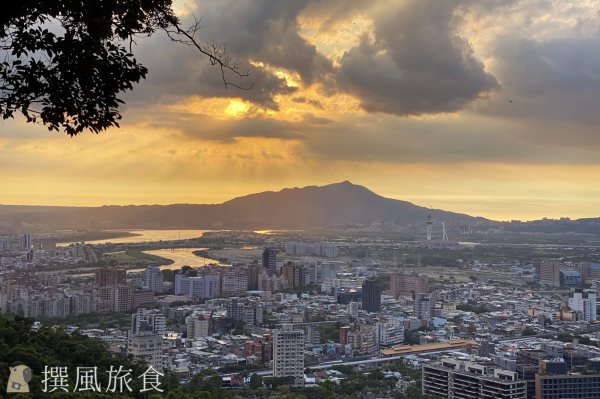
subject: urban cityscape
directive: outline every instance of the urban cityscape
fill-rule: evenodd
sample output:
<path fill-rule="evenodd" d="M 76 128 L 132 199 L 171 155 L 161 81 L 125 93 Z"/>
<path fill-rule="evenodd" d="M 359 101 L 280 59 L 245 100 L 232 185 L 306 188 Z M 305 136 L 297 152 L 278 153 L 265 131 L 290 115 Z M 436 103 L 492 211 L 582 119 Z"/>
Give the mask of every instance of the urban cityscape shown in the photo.
<path fill-rule="evenodd" d="M 110 231 L 114 238 L 85 241 L 57 242 L 67 233 L 6 235 L 0 241 L 0 309 L 4 314 L 31 319 L 34 332 L 53 327 L 101 341 L 116 360 L 127 357 L 141 360 L 162 374 L 174 376 L 182 390 L 203 379 L 218 378 L 219 384 L 211 388 L 213 397 L 268 397 L 294 393 L 306 397 L 374 395 L 393 398 L 434 397 L 495 398 L 593 398 L 600 389 L 600 323 L 597 312 L 600 275 L 599 248 L 595 245 L 566 246 L 559 244 L 523 244 L 476 243 L 471 240 L 494 233 L 483 223 L 462 229 L 429 217 L 412 227 L 419 233 L 413 240 L 398 239 L 399 232 L 377 224 L 361 231 L 354 229 L 311 231 L 163 231 L 164 237 L 180 237 L 183 232 L 185 239 L 161 240 L 161 231 Z M 186 251 L 198 260 L 185 258 L 185 264 L 179 263 Z M 349 387 L 359 379 L 359 387 Z"/>
<path fill-rule="evenodd" d="M 244 0 L 22 0 L 4 3 L 0 15 L 0 399 L 600 399 L 600 199 L 600 0 Z"/>

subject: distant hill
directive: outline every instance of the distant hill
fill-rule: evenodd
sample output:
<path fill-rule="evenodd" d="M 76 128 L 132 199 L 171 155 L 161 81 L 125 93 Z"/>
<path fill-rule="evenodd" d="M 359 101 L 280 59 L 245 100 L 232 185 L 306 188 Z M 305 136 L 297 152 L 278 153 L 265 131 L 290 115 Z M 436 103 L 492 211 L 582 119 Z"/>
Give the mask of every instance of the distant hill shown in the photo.
<path fill-rule="evenodd" d="M 276 192 L 264 192 L 239 197 L 217 205 L 176 204 L 166 205 L 78 207 L 16 206 L 0 205 L 0 229 L 4 230 L 12 228 L 27 226 L 33 230 L 44 229 L 76 229 L 156 228 L 239 229 L 296 229 L 368 225 L 381 221 L 398 225 L 422 224 L 429 214 L 435 219 L 453 224 L 481 222 L 487 220 L 468 215 L 421 207 L 408 202 L 383 197 L 362 186 L 345 181 L 320 187 L 289 188 Z"/>
<path fill-rule="evenodd" d="M 600 218 L 585 218 L 573 220 L 568 218 L 563 218 L 559 219 L 545 219 L 522 222 L 517 221 L 500 223 L 498 224 L 503 230 L 508 232 L 525 233 L 563 234 L 567 233 L 600 235 Z"/>

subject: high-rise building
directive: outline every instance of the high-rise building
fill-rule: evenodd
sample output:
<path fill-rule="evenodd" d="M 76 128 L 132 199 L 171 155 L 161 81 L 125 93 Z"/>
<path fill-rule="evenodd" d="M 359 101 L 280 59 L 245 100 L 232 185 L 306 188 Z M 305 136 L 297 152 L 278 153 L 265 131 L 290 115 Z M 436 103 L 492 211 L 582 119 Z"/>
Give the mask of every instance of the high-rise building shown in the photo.
<path fill-rule="evenodd" d="M 196 339 L 196 338 L 209 336 L 210 330 L 211 316 L 209 315 L 197 314 L 199 315 L 191 315 L 186 318 L 187 339 L 190 340 Z"/>
<path fill-rule="evenodd" d="M 581 262 L 565 263 L 559 260 L 551 259 L 544 259 L 538 261 L 536 265 L 536 276 L 539 282 L 546 285 L 557 286 L 579 285 L 583 283 L 590 284 L 595 280 L 600 279 L 600 264 L 585 261 Z M 578 274 L 570 273 L 561 276 L 561 271 L 573 271 Z M 568 281 L 577 278 L 578 281 Z"/>
<path fill-rule="evenodd" d="M 8 239 L 0 239 L 0 251 L 9 250 L 10 248 L 10 240 Z"/>
<path fill-rule="evenodd" d="M 291 261 L 282 266 L 281 273 L 287 283 L 288 288 L 293 289 L 301 287 L 304 285 L 304 273 L 302 265 L 298 264 L 293 264 Z"/>
<path fill-rule="evenodd" d="M 132 306 L 132 287 L 127 285 L 121 285 L 117 286 L 98 287 L 98 300 L 102 303 L 106 303 L 108 311 L 117 312 L 124 312 L 130 310 Z"/>
<path fill-rule="evenodd" d="M 562 262 L 557 260 L 549 259 L 544 259 L 539 261 L 536 268 L 537 276 L 539 283 L 551 286 L 559 286 L 559 272 L 562 266 Z"/>
<path fill-rule="evenodd" d="M 543 259 L 538 261 L 536 268 L 536 276 L 539 283 L 549 286 L 558 287 L 564 286 L 569 287 L 578 286 L 584 283 L 591 283 L 595 275 L 593 264 L 589 262 L 567 263 L 554 259 Z"/>
<path fill-rule="evenodd" d="M 141 331 L 135 334 L 131 333 L 128 334 L 127 350 L 127 354 L 139 359 L 143 360 L 150 365 L 151 365 L 158 371 L 162 371 L 163 367 L 162 356 L 162 336 L 152 332 L 153 331 Z"/>
<path fill-rule="evenodd" d="M 344 345 L 348 344 L 348 336 L 350 332 L 350 326 L 341 326 L 339 330 L 339 341 L 340 345 Z"/>
<path fill-rule="evenodd" d="M 286 254 L 294 256 L 315 256 L 333 258 L 338 256 L 339 250 L 337 246 L 333 244 L 329 244 L 317 242 L 318 243 L 294 242 L 287 242 L 285 245 Z"/>
<path fill-rule="evenodd" d="M 268 270 L 269 274 L 274 274 L 277 272 L 276 261 L 276 256 L 277 252 L 273 248 L 265 247 L 262 256 L 262 265 L 264 269 Z"/>
<path fill-rule="evenodd" d="M 566 374 L 556 375 L 546 374 L 544 375 L 536 374 L 535 379 L 535 386 L 536 388 L 535 399 L 560 399 L 569 398 L 592 399 L 600 397 L 600 374 L 585 374 L 578 373 L 574 374 Z"/>
<path fill-rule="evenodd" d="M 118 312 L 123 312 L 127 311 L 131 309 L 132 299 L 132 286 L 122 285 L 120 286 L 112 287 L 113 297 L 112 296 L 113 303 L 112 307 L 113 311 Z"/>
<path fill-rule="evenodd" d="M 442 356 L 441 363 L 424 365 L 422 369 L 422 393 L 444 398 L 479 399 L 527 399 L 526 382 L 519 380 L 516 372 L 509 371 L 498 368 L 491 369 L 486 365 Z"/>
<path fill-rule="evenodd" d="M 164 336 L 166 332 L 166 318 L 163 313 L 155 310 L 149 310 L 144 308 L 140 308 L 131 316 L 132 322 L 130 331 L 133 335 L 143 331 L 150 331 L 161 336 Z"/>
<path fill-rule="evenodd" d="M 151 290 L 156 293 L 163 293 L 163 276 L 159 266 L 149 266 L 144 270 L 143 280 L 143 284 L 144 288 Z"/>
<path fill-rule="evenodd" d="M 306 345 L 320 345 L 321 343 L 321 337 L 320 333 L 316 327 L 316 326 L 312 324 L 307 326 L 306 325 L 305 339 Z"/>
<path fill-rule="evenodd" d="M 582 285 L 582 278 L 580 273 L 576 270 L 559 270 L 559 285 L 562 287 L 574 287 Z"/>
<path fill-rule="evenodd" d="M 414 314 L 417 319 L 429 321 L 433 315 L 431 313 L 433 308 L 433 304 L 430 295 L 426 294 L 416 294 L 414 300 Z"/>
<path fill-rule="evenodd" d="M 591 273 L 593 271 L 591 262 L 587 262 L 583 261 L 585 262 L 579 262 L 574 265 L 574 269 L 578 271 L 580 274 L 583 281 L 584 282 L 592 277 Z"/>
<path fill-rule="evenodd" d="M 150 290 L 136 289 L 132 291 L 132 309 L 136 309 L 142 306 L 147 306 L 153 304 L 154 300 L 154 292 Z"/>
<path fill-rule="evenodd" d="M 71 306 L 70 305 L 70 298 L 66 297 L 56 297 L 58 298 L 51 299 L 46 301 L 46 311 L 48 317 L 57 318 L 63 318 L 69 315 Z"/>
<path fill-rule="evenodd" d="M 189 291 L 189 282 L 185 280 L 190 277 L 194 277 L 198 276 L 198 270 L 189 266 L 184 266 L 174 274 L 174 291 L 175 295 L 188 295 Z M 185 282 L 187 288 L 183 288 L 182 285 Z"/>
<path fill-rule="evenodd" d="M 305 339 L 303 330 L 294 330 L 292 324 L 284 324 L 280 330 L 274 330 L 273 335 L 273 377 L 294 377 L 294 385 L 304 386 L 304 361 Z"/>
<path fill-rule="evenodd" d="M 258 301 L 248 300 L 242 300 L 237 298 L 233 298 L 226 304 L 227 317 L 239 321 L 243 321 L 247 325 L 258 325 L 262 323 L 263 319 L 263 309 Z"/>
<path fill-rule="evenodd" d="M 185 275 L 178 272 L 175 276 L 175 295 L 188 295 L 203 299 L 210 299 L 214 298 L 219 290 L 219 278 L 213 275 L 198 276 L 196 275 Z"/>
<path fill-rule="evenodd" d="M 381 311 L 381 290 L 379 286 L 375 280 L 371 279 L 367 279 L 363 281 L 362 290 L 362 309 L 370 313 L 376 313 Z"/>
<path fill-rule="evenodd" d="M 334 288 L 333 290 L 336 297 L 337 303 L 340 304 L 348 305 L 354 302 L 355 303 L 362 302 L 362 289 L 349 288 Z"/>
<path fill-rule="evenodd" d="M 79 294 L 81 293 L 75 293 L 69 297 L 70 299 L 70 314 L 75 315 L 90 313 L 91 311 L 91 299 L 89 295 Z"/>
<path fill-rule="evenodd" d="M 404 342 L 404 327 L 403 320 L 399 318 L 390 318 L 384 321 L 379 321 L 375 324 L 374 328 L 375 336 L 375 341 L 379 346 L 380 348 L 383 347 L 400 344 Z"/>
<path fill-rule="evenodd" d="M 126 269 L 120 269 L 107 267 L 99 269 L 95 272 L 95 283 L 97 287 L 104 287 L 111 286 L 122 285 L 126 284 Z"/>
<path fill-rule="evenodd" d="M 238 267 L 231 267 L 223 269 L 221 276 L 221 295 L 225 297 L 232 296 L 236 296 L 243 295 L 247 293 L 248 285 L 248 273 L 247 269 L 242 268 Z"/>
<path fill-rule="evenodd" d="M 248 286 L 247 288 L 249 291 L 258 290 L 259 283 L 258 285 L 260 271 L 260 267 L 257 262 L 256 264 L 251 264 L 247 267 L 248 281 Z"/>
<path fill-rule="evenodd" d="M 581 312 L 583 320 L 588 321 L 592 321 L 596 320 L 597 316 L 596 305 L 596 291 L 591 289 L 583 290 L 579 289 L 572 293 L 568 301 L 570 309 L 577 312 Z"/>
<path fill-rule="evenodd" d="M 272 292 L 287 289 L 287 280 L 283 276 L 279 276 L 275 274 L 269 275 L 267 271 L 263 270 L 259 273 L 258 284 L 258 289 L 261 291 L 265 291 Z"/>
<path fill-rule="evenodd" d="M 27 250 L 27 251 L 31 249 L 32 243 L 31 234 L 27 233 L 23 234 L 22 234 L 20 238 L 20 249 L 23 250 Z"/>
<path fill-rule="evenodd" d="M 76 258 L 83 258 L 85 253 L 85 245 L 82 241 L 81 243 L 77 243 L 70 245 L 72 256 Z"/>
<path fill-rule="evenodd" d="M 407 274 L 395 273 L 390 275 L 390 291 L 392 295 L 396 297 L 403 296 L 411 296 L 418 294 L 424 294 L 429 292 L 429 278 L 425 275 L 419 275 L 416 273 Z"/>
<path fill-rule="evenodd" d="M 219 286 L 220 277 L 213 275 L 207 275 L 200 277 L 203 281 L 192 281 L 190 290 L 191 294 L 199 298 L 204 299 L 211 299 L 216 297 L 218 292 L 220 291 Z"/>

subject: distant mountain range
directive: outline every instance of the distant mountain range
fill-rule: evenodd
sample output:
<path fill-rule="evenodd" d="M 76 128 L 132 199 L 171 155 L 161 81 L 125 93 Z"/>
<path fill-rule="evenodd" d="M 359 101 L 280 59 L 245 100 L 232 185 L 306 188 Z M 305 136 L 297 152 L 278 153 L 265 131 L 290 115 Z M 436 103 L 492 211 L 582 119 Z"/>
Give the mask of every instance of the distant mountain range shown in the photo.
<path fill-rule="evenodd" d="M 540 232 L 545 233 L 575 233 L 600 234 L 600 218 L 573 220 L 542 220 L 523 223 L 519 222 L 497 222 L 479 217 L 418 206 L 409 202 L 383 197 L 362 186 L 346 181 L 323 186 L 309 186 L 301 188 L 288 188 L 275 192 L 265 192 L 247 195 L 214 205 L 191 204 L 83 207 L 28 206 L 0 205 L 0 231 L 44 231 L 62 229 L 102 230 L 107 229 L 297 229 L 369 226 L 378 223 L 394 226 L 423 225 L 428 215 L 438 222 L 444 222 L 448 225 L 478 225 L 482 227 L 522 233 Z"/>
<path fill-rule="evenodd" d="M 0 205 L 0 228 L 13 227 L 27 225 L 32 228 L 57 229 L 83 228 L 88 229 L 153 228 L 242 229 L 300 229 L 371 225 L 378 222 L 392 223 L 398 225 L 423 224 L 429 214 L 438 220 L 453 224 L 479 222 L 487 219 L 435 209 L 430 209 L 407 202 L 383 197 L 362 186 L 346 181 L 319 187 L 289 188 L 276 192 L 264 192 L 239 197 L 217 205 L 184 204 L 162 205 L 82 207 L 30 206 Z"/>

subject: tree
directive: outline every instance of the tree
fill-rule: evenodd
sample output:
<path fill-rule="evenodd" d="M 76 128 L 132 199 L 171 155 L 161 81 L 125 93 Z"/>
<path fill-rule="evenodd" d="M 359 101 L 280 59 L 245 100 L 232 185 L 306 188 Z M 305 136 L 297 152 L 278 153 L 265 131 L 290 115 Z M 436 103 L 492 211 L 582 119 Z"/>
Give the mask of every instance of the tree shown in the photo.
<path fill-rule="evenodd" d="M 485 304 L 479 305 L 474 305 L 467 303 L 463 303 L 465 304 L 461 304 L 457 305 L 457 310 L 460 310 L 468 312 L 472 312 L 478 314 L 489 312 L 490 312 L 490 310 Z"/>
<path fill-rule="evenodd" d="M 557 334 L 557 338 L 559 341 L 566 342 L 572 342 L 574 338 L 573 335 L 570 334 L 565 332 L 560 332 Z"/>
<path fill-rule="evenodd" d="M 404 340 L 404 344 L 409 345 L 418 345 L 420 342 L 420 338 L 415 332 L 411 331 L 406 331 L 405 334 Z"/>
<path fill-rule="evenodd" d="M 15 113 L 22 113 L 28 122 L 42 124 L 52 131 L 62 129 L 71 136 L 87 130 L 97 133 L 113 126 L 118 127 L 121 116 L 119 108 L 123 102 L 118 96 L 146 77 L 148 70 L 135 59 L 132 49 L 136 39 L 162 30 L 174 42 L 192 46 L 219 68 L 225 85 L 246 88 L 231 81 L 229 77 L 244 78 L 250 72 L 241 70 L 240 64 L 228 55 L 223 45 L 216 43 L 201 43 L 196 37 L 199 27 L 198 20 L 185 30 L 172 9 L 172 0 L 66 0 L 56 1 L 34 0 L 21 0 L 4 4 L 0 19 L 0 51 L 4 56 L 0 66 L 0 116 L 4 119 L 13 118 Z"/>
<path fill-rule="evenodd" d="M 323 382 L 320 387 L 321 387 L 322 393 L 324 399 L 331 399 L 335 398 L 334 384 L 332 381 L 328 380 L 324 382 Z"/>
<path fill-rule="evenodd" d="M 536 330 L 534 328 L 530 327 L 527 327 L 523 330 L 522 335 L 525 336 L 531 336 L 536 335 Z"/>
<path fill-rule="evenodd" d="M 385 378 L 384 375 L 380 369 L 376 369 L 369 373 L 369 378 L 375 380 L 382 380 Z"/>
<path fill-rule="evenodd" d="M 576 338 L 578 339 L 580 344 L 587 345 L 591 345 L 591 339 L 589 337 L 585 336 L 577 336 Z"/>
<path fill-rule="evenodd" d="M 235 322 L 235 326 L 231 333 L 234 335 L 250 335 L 250 332 L 245 329 L 245 325 L 244 321 L 239 320 Z"/>
<path fill-rule="evenodd" d="M 254 390 L 255 390 L 263 386 L 263 384 L 262 377 L 255 373 L 251 375 L 250 380 L 250 388 Z"/>
<path fill-rule="evenodd" d="M 42 374 L 46 366 L 58 366 L 73 370 L 77 367 L 96 366 L 99 371 L 105 371 L 118 364 L 125 369 L 132 369 L 131 376 L 140 376 L 146 369 L 148 365 L 128 358 L 115 358 L 102 342 L 76 333 L 69 334 L 63 329 L 59 328 L 43 327 L 37 331 L 31 330 L 32 320 L 18 317 L 10 318 L 0 314 L 0 372 L 0 397 L 7 397 L 5 389 L 10 367 L 19 364 L 25 364 L 31 368 L 33 377 L 29 384 L 31 392 L 35 392 L 35 398 L 62 397 L 55 393 L 51 395 L 42 393 Z M 140 398 L 148 398 L 138 391 L 142 388 L 140 379 L 134 378 L 131 384 L 133 392 L 125 397 Z M 105 388 L 108 381 L 106 372 L 98 372 L 98 383 Z M 65 398 L 81 398 L 83 394 L 65 393 Z M 74 386 L 74 375 L 70 372 L 68 380 L 70 387 Z M 93 397 L 108 397 L 97 395 Z"/>

